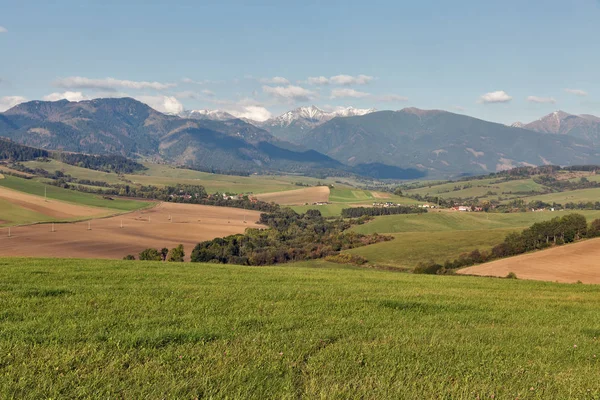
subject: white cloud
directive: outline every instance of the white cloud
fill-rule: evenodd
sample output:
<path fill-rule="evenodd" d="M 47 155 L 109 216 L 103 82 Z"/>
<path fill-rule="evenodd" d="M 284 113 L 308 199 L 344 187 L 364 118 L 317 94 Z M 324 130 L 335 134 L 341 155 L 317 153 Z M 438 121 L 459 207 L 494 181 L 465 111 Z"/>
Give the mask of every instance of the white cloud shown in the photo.
<path fill-rule="evenodd" d="M 307 80 L 308 84 L 313 85 L 328 85 L 330 82 L 329 78 L 327 78 L 323 76 L 318 76 L 320 77 L 309 77 Z"/>
<path fill-rule="evenodd" d="M 345 88 L 343 89 L 333 89 L 331 92 L 331 99 L 342 98 L 362 98 L 370 96 L 370 94 L 369 93 L 357 91 L 353 89 Z"/>
<path fill-rule="evenodd" d="M 278 87 L 264 86 L 262 87 L 262 91 L 276 98 L 287 102 L 300 101 L 308 101 L 316 96 L 315 92 L 308 90 L 299 86 L 290 85 L 288 86 L 276 86 Z"/>
<path fill-rule="evenodd" d="M 355 76 L 347 75 L 341 74 L 343 75 L 338 75 L 328 78 L 324 76 L 313 77 L 309 77 L 307 80 L 308 83 L 312 85 L 325 85 L 330 84 L 346 86 L 353 85 L 364 85 L 369 83 L 375 78 L 367 75 L 359 75 Z"/>
<path fill-rule="evenodd" d="M 532 103 L 547 104 L 555 104 L 556 102 L 555 98 L 549 97 L 527 96 L 527 101 Z"/>
<path fill-rule="evenodd" d="M 265 84 L 290 85 L 288 84 L 291 84 L 289 80 L 283 77 L 275 76 L 277 77 L 269 78 L 265 78 L 259 79 L 259 82 Z"/>
<path fill-rule="evenodd" d="M 214 97 L 215 95 L 215 93 L 213 91 L 209 90 L 202 90 L 202 93 L 205 95 L 210 97 Z"/>
<path fill-rule="evenodd" d="M 150 96 L 145 95 L 141 96 L 136 96 L 135 98 L 140 101 L 146 104 L 156 110 L 164 113 L 173 114 L 177 114 L 181 113 L 184 109 L 182 103 L 178 101 L 176 97 L 170 96 Z"/>
<path fill-rule="evenodd" d="M 0 27 L 0 33 L 7 33 L 8 31 L 5 27 L 1 26 Z"/>
<path fill-rule="evenodd" d="M 43 100 L 48 101 L 56 101 L 64 99 L 71 101 L 76 102 L 84 100 L 89 100 L 89 97 L 85 96 L 82 92 L 75 92 L 67 91 L 62 93 L 55 92 L 43 97 Z"/>
<path fill-rule="evenodd" d="M 121 80 L 113 78 L 93 79 L 75 76 L 73 77 L 61 78 L 54 82 L 54 86 L 65 88 L 72 88 L 95 89 L 111 91 L 118 89 L 130 89 L 139 90 L 143 89 L 164 90 L 176 86 L 176 84 L 155 82 L 139 81 Z"/>
<path fill-rule="evenodd" d="M 0 97 L 0 112 L 6 111 L 7 110 L 19 104 L 27 101 L 28 100 L 24 97 L 20 96 L 7 96 L 3 97 Z"/>
<path fill-rule="evenodd" d="M 271 112 L 264 107 L 260 106 L 245 106 L 240 109 L 236 110 L 225 110 L 228 112 L 238 118 L 244 118 L 252 120 L 261 122 L 271 118 L 272 115 Z"/>
<path fill-rule="evenodd" d="M 494 92 L 490 92 L 483 95 L 482 95 L 478 101 L 480 103 L 488 104 L 495 103 L 506 103 L 511 101 L 512 97 L 508 95 L 505 91 L 496 91 Z"/>
<path fill-rule="evenodd" d="M 403 102 L 408 101 L 408 97 L 397 95 L 395 95 L 391 94 L 393 95 L 388 95 L 376 96 L 374 100 L 376 101 L 383 102 Z"/>
<path fill-rule="evenodd" d="M 578 89 L 572 89 L 568 88 L 564 90 L 566 92 L 574 95 L 583 97 L 588 95 L 588 93 L 586 91 Z"/>
<path fill-rule="evenodd" d="M 338 75 L 330 78 L 330 82 L 334 84 L 341 85 L 364 85 L 375 79 L 371 76 L 363 75 L 354 76 L 346 75 Z"/>
<path fill-rule="evenodd" d="M 453 106 L 452 108 L 457 111 L 463 112 L 466 111 L 466 108 L 461 106 Z"/>

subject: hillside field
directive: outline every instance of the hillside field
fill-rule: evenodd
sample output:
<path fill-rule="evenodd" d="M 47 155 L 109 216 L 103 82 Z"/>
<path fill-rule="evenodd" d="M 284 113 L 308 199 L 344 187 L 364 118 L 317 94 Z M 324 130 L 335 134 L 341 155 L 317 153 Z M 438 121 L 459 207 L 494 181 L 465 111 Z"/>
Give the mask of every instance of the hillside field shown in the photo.
<path fill-rule="evenodd" d="M 330 195 L 330 188 L 326 186 L 318 186 L 316 187 L 311 187 L 287 191 L 261 194 L 255 196 L 260 200 L 266 202 L 272 202 L 283 205 L 302 205 L 306 203 L 311 204 L 315 202 L 328 202 Z"/>
<path fill-rule="evenodd" d="M 413 214 L 376 217 L 373 221 L 351 228 L 357 232 L 367 234 L 375 233 L 392 235 L 394 240 L 351 250 L 348 252 L 362 256 L 372 263 L 409 269 L 413 269 L 420 262 L 436 261 L 442 263 L 456 258 L 461 254 L 477 249 L 481 251 L 490 249 L 503 241 L 507 234 L 513 231 L 521 231 L 534 223 L 565 215 L 567 212 L 536 212 L 503 214 L 493 213 L 431 212 L 424 214 Z M 600 217 L 600 211 L 575 211 L 586 217 L 589 222 Z"/>
<path fill-rule="evenodd" d="M 113 210 L 130 211 L 146 207 L 150 204 L 146 201 L 141 201 L 117 198 L 110 200 L 102 198 L 102 196 L 65 189 L 50 185 L 46 185 L 42 182 L 5 175 L 4 179 L 0 179 L 0 187 L 4 187 L 10 189 L 41 197 L 46 193 L 48 199 L 53 199 L 76 204 L 97 207 L 108 208 Z"/>
<path fill-rule="evenodd" d="M 592 239 L 576 243 L 498 260 L 462 269 L 456 273 L 471 275 L 504 277 L 511 272 L 515 273 L 518 278 L 573 283 L 578 282 L 600 284 L 600 267 L 598 261 L 600 257 L 600 239 Z"/>
<path fill-rule="evenodd" d="M 309 264 L 315 268 L 297 266 L 252 268 L 235 266 L 87 260 L 11 259 L 2 260 L 0 275 L 2 303 L 0 345 L 0 397 L 5 398 L 349 398 L 596 398 L 600 395 L 599 354 L 600 324 L 596 315 L 600 292 L 595 286 L 467 277 L 423 276 L 380 271 L 332 268 L 327 263 Z"/>
<path fill-rule="evenodd" d="M 53 225 L 41 224 L 11 228 L 11 237 L 8 236 L 8 228 L 0 229 L 0 256 L 19 256 L 81 258 L 104 258 L 120 259 L 129 254 L 137 256 L 142 250 L 151 247 L 159 249 L 164 247 L 172 248 L 181 243 L 185 248 L 187 259 L 195 245 L 202 241 L 244 232 L 246 228 L 255 228 L 264 226 L 256 224 L 260 216 L 259 212 L 234 208 L 172 203 L 155 203 L 155 207 L 117 216 L 76 223 L 54 224 L 55 232 L 51 231 Z"/>

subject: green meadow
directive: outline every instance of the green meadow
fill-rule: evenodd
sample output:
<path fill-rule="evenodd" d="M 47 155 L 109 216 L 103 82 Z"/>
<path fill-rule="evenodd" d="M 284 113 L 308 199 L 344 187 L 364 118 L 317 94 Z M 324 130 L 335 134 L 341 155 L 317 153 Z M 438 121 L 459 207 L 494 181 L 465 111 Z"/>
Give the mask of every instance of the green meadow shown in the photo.
<path fill-rule="evenodd" d="M 493 398 L 499 399 L 596 398 L 600 397 L 600 325 L 597 308 L 600 292 L 597 286 L 469 277 L 427 276 L 361 269 L 339 269 L 326 263 L 260 268 L 216 265 L 84 260 L 0 259 L 0 398 L 235 398 L 268 399 L 318 398 L 392 399 Z"/>
<path fill-rule="evenodd" d="M 102 196 L 65 189 L 50 185 L 47 185 L 42 182 L 36 180 L 20 178 L 6 175 L 4 179 L 0 179 L 0 186 L 30 194 L 43 197 L 46 192 L 47 198 L 84 205 L 105 208 L 122 211 L 130 211 L 146 207 L 150 204 L 148 202 L 125 199 L 116 198 L 112 200 L 102 198 Z"/>
<path fill-rule="evenodd" d="M 535 223 L 568 214 L 565 212 L 537 212 L 501 214 L 495 213 L 441 212 L 431 211 L 425 214 L 413 214 L 376 217 L 373 221 L 354 227 L 354 231 L 366 234 L 391 234 L 394 240 L 354 249 L 347 252 L 363 256 L 372 264 L 398 267 L 411 270 L 421 262 L 433 261 L 442 263 L 447 260 L 452 260 L 463 254 L 477 249 L 481 251 L 490 249 L 503 241 L 508 233 L 521 230 Z M 589 222 L 600 217 L 600 211 L 574 211 L 585 216 Z"/>

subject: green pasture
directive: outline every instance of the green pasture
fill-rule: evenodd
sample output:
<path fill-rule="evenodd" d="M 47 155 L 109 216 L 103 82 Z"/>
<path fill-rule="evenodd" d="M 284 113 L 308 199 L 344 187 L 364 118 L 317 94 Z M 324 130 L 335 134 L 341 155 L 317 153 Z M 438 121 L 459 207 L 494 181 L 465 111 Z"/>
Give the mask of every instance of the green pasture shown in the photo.
<path fill-rule="evenodd" d="M 393 240 L 350 250 L 347 252 L 365 257 L 370 263 L 382 266 L 390 266 L 410 270 L 414 269 L 420 262 L 434 261 L 440 263 L 458 258 L 461 254 L 470 252 L 476 249 L 481 251 L 490 249 L 497 244 L 502 242 L 508 233 L 517 229 L 491 229 L 489 230 L 408 232 L 390 234 L 395 238 Z"/>
<path fill-rule="evenodd" d="M 600 397 L 600 323 L 598 313 L 600 290 L 597 286 L 454 276 L 427 276 L 361 269 L 338 269 L 326 263 L 260 268 L 216 265 L 56 259 L 4 259 L 0 261 L 0 398 L 237 398 L 262 399 L 332 398 L 347 399 L 591 399 Z"/>
<path fill-rule="evenodd" d="M 454 231 L 465 230 L 469 231 L 495 229 L 526 228 L 534 223 L 543 221 L 567 214 L 566 211 L 554 212 L 500 213 L 449 212 L 439 212 L 434 210 L 424 214 L 410 214 L 375 217 L 374 221 L 352 228 L 358 232 L 368 234 L 377 233 L 422 232 Z M 600 211 L 573 211 L 584 215 L 589 221 L 600 218 Z"/>

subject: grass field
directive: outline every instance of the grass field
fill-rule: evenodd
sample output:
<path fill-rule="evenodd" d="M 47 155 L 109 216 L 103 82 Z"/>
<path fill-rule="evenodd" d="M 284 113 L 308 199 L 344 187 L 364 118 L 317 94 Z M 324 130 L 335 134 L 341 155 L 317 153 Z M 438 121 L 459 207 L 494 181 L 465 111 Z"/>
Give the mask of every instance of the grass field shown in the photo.
<path fill-rule="evenodd" d="M 68 174 L 79 179 L 85 179 L 95 181 L 102 181 L 111 184 L 120 184 L 124 183 L 116 173 L 109 173 L 80 167 L 71 165 L 50 159 L 48 162 L 38 161 L 28 161 L 22 163 L 27 167 L 33 169 L 40 168 L 52 173 L 56 171 L 60 171 L 66 174 Z"/>
<path fill-rule="evenodd" d="M 528 227 L 534 223 L 547 220 L 567 214 L 569 212 L 539 212 L 517 213 L 475 213 L 453 212 L 430 212 L 422 215 L 414 214 L 376 217 L 374 221 L 355 227 L 355 231 L 367 234 L 376 233 L 420 232 L 443 231 L 499 229 L 522 228 Z M 573 211 L 585 216 L 589 221 L 600 218 L 600 211 Z"/>
<path fill-rule="evenodd" d="M 507 234 L 517 229 L 493 229 L 488 230 L 413 232 L 398 233 L 392 234 L 394 240 L 349 250 L 348 252 L 365 257 L 369 262 L 379 265 L 398 267 L 412 270 L 421 262 L 433 261 L 442 263 L 448 260 L 452 261 L 462 254 L 477 249 L 482 250 L 488 250 L 495 245 L 503 241 Z"/>
<path fill-rule="evenodd" d="M 555 202 L 563 205 L 570 202 L 578 203 L 581 202 L 593 202 L 600 201 L 600 188 L 596 188 L 594 189 L 585 189 L 541 195 L 527 197 L 523 199 L 527 202 L 535 200 L 540 200 L 549 203 Z"/>
<path fill-rule="evenodd" d="M 534 191 L 539 192 L 543 190 L 543 186 L 534 182 L 533 179 L 512 180 L 507 182 L 495 183 L 498 179 L 495 178 L 491 179 L 481 179 L 469 181 L 463 181 L 438 184 L 433 183 L 431 186 L 407 190 L 406 193 L 410 194 L 429 195 L 434 196 L 438 195 L 442 198 L 462 198 L 481 197 L 487 199 L 496 199 L 499 197 L 515 197 L 508 194 L 501 194 L 504 193 L 527 192 Z M 463 187 L 466 185 L 471 185 L 467 188 L 458 190 L 454 190 L 455 187 Z M 490 192 L 496 193 L 492 195 L 487 194 Z"/>
<path fill-rule="evenodd" d="M 320 183 L 334 183 L 333 179 L 320 179 L 309 177 L 285 175 L 261 175 L 247 177 L 215 174 L 174 167 L 169 165 L 146 163 L 147 170 L 134 174 L 126 174 L 124 178 L 137 184 L 162 186 L 178 184 L 204 185 L 208 192 L 263 193 L 299 189 L 294 183 L 300 183 L 310 185 L 316 185 Z M 32 161 L 22 163 L 30 168 L 40 168 L 52 173 L 58 170 L 71 175 L 76 178 L 97 181 L 102 181 L 112 184 L 124 183 L 116 173 L 109 173 L 77 167 L 54 160 L 48 162 Z"/>
<path fill-rule="evenodd" d="M 431 212 L 421 215 L 413 214 L 376 217 L 374 221 L 351 228 L 357 232 L 367 234 L 377 233 L 393 235 L 395 240 L 350 250 L 349 252 L 363 256 L 371 263 L 413 269 L 420 262 L 427 262 L 431 260 L 442 263 L 447 260 L 453 260 L 463 253 L 470 252 L 476 249 L 487 250 L 503 241 L 506 235 L 512 231 L 519 231 L 535 223 L 568 214 L 564 212 L 511 213 L 507 214 L 485 213 Z M 600 211 L 576 211 L 586 217 L 589 222 L 600 217 Z"/>
<path fill-rule="evenodd" d="M 150 204 L 147 202 L 124 199 L 119 199 L 109 200 L 93 194 L 84 193 L 57 187 L 33 180 L 29 180 L 6 175 L 4 179 L 0 179 L 0 186 L 30 194 L 43 197 L 45 188 L 48 198 L 89 206 L 108 208 L 115 210 L 126 211 L 130 211 L 146 207 Z"/>
<path fill-rule="evenodd" d="M 250 268 L 234 266 L 106 261 L 6 259 L 1 264 L 0 397 L 5 398 L 369 398 L 433 399 L 438 398 L 522 398 L 597 398 L 600 394 L 600 341 L 600 323 L 597 317 L 600 288 L 593 286 L 465 277 L 423 276 L 370 270 L 319 268 L 281 267 Z"/>
<path fill-rule="evenodd" d="M 247 177 L 227 175 L 213 174 L 185 169 L 175 168 L 167 165 L 151 164 L 144 164 L 149 168 L 140 175 L 127 175 L 126 177 L 134 182 L 143 184 L 166 185 L 171 185 L 175 183 L 200 184 L 204 186 L 209 193 L 219 192 L 248 193 L 264 193 L 296 189 L 300 188 L 294 184 L 295 182 L 312 185 L 315 185 L 320 182 L 325 183 L 333 183 L 332 179 L 321 180 L 316 178 L 297 176 L 276 175 L 270 176 L 251 176 Z"/>

